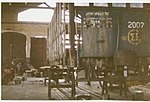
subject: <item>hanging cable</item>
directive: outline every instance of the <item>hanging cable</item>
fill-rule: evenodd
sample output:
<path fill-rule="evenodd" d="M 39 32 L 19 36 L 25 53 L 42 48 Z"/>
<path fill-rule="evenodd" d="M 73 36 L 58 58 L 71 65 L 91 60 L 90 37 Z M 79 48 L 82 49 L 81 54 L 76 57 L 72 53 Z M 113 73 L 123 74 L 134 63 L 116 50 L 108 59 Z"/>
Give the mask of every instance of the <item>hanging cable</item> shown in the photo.
<path fill-rule="evenodd" d="M 120 31 L 119 19 L 117 15 L 117 41 L 116 45 L 117 43 L 116 48 L 116 53 L 118 51 L 119 47 L 119 43 Z"/>

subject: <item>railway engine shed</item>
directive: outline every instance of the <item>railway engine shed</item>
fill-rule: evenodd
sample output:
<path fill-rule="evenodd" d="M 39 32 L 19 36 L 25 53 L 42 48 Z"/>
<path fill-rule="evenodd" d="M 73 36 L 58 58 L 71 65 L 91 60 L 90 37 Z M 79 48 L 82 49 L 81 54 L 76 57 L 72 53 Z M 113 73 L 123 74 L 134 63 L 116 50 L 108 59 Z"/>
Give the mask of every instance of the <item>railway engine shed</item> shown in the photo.
<path fill-rule="evenodd" d="M 2 87 L 2 100 L 17 100 L 15 99 L 24 100 L 131 100 L 150 101 L 150 28 L 150 3 L 73 3 L 57 2 L 54 7 L 46 2 L 38 3 L 14 3 L 2 2 L 2 30 L 1 34 L 2 48 L 2 67 L 1 71 L 2 73 L 1 77 Z M 47 22 L 19 21 L 17 19 L 19 13 L 31 9 L 52 10 L 51 15 L 51 20 Z M 39 15 L 39 17 L 33 14 L 34 18 L 39 18 L 46 15 Z"/>

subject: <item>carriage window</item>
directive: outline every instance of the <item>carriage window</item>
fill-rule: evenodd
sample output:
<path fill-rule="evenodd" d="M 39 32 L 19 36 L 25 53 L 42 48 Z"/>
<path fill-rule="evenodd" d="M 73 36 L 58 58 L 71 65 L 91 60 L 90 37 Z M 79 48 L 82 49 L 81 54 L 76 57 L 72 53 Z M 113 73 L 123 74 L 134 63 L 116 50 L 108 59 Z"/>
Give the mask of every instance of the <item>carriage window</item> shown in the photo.
<path fill-rule="evenodd" d="M 89 6 L 89 3 L 75 3 L 74 6 Z"/>
<path fill-rule="evenodd" d="M 130 7 L 137 8 L 143 8 L 143 3 L 132 3 L 131 2 Z"/>
<path fill-rule="evenodd" d="M 126 3 L 113 3 L 112 6 L 115 7 L 126 7 Z"/>
<path fill-rule="evenodd" d="M 108 3 L 94 3 L 94 6 L 107 7 L 108 7 Z"/>

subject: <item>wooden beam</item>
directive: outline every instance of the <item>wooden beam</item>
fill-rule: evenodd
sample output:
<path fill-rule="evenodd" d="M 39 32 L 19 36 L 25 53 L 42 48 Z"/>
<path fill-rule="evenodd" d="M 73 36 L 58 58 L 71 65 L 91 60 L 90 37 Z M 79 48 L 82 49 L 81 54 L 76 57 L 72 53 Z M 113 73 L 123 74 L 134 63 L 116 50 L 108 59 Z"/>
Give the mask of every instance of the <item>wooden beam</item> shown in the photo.
<path fill-rule="evenodd" d="M 69 3 L 69 15 L 70 13 L 69 18 L 70 18 L 69 21 L 69 28 L 70 40 L 70 44 L 71 50 L 70 48 L 71 59 L 70 57 L 71 63 L 70 62 L 71 66 L 76 66 L 74 65 L 75 61 L 75 47 L 74 49 L 75 43 L 74 44 L 75 40 L 75 37 L 74 39 L 75 33 L 75 25 L 74 18 L 75 16 L 74 3 Z"/>

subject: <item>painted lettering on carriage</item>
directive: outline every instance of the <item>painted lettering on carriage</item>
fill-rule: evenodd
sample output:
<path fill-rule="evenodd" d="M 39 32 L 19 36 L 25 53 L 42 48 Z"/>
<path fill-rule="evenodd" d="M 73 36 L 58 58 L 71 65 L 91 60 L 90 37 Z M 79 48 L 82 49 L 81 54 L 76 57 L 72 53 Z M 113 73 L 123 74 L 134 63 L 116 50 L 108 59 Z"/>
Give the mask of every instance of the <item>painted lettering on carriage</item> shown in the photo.
<path fill-rule="evenodd" d="M 101 11 L 102 12 L 86 12 L 85 17 L 83 19 L 83 26 L 84 28 L 88 28 L 92 27 L 92 28 L 96 27 L 97 28 L 104 28 L 102 27 L 111 28 L 113 27 L 112 21 L 112 17 L 111 19 L 109 12 L 105 12 Z"/>
<path fill-rule="evenodd" d="M 144 22 L 136 21 L 138 22 L 132 21 L 128 21 L 128 28 L 144 28 Z"/>
<path fill-rule="evenodd" d="M 131 29 L 130 31 L 129 29 L 128 36 L 128 42 L 133 45 L 137 45 L 141 43 L 141 37 L 138 29 Z"/>

